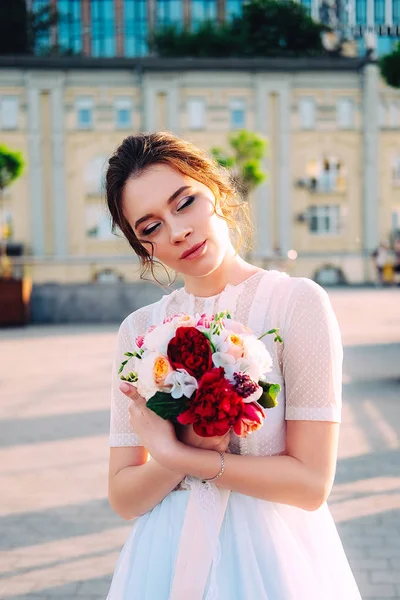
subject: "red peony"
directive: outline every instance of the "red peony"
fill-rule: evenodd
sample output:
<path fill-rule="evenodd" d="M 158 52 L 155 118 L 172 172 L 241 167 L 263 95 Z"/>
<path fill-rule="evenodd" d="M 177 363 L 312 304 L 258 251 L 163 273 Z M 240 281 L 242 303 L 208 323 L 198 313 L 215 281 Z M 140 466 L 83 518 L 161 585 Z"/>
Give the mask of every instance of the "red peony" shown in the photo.
<path fill-rule="evenodd" d="M 252 402 L 248 403 L 243 402 L 243 410 L 233 428 L 234 432 L 240 437 L 246 437 L 247 434 L 260 428 L 262 425 L 266 415 L 261 405 L 256 402 Z"/>
<path fill-rule="evenodd" d="M 198 380 L 208 371 L 212 368 L 212 353 L 210 343 L 207 337 L 201 332 L 194 327 L 178 327 L 174 336 L 169 343 L 167 352 L 168 357 L 173 369 L 184 369 Z"/>
<path fill-rule="evenodd" d="M 189 408 L 177 417 L 178 422 L 184 425 L 193 424 L 193 428 L 196 433 L 202 437 L 221 436 L 225 435 L 238 421 L 242 414 L 244 407 L 243 398 L 236 393 L 232 385 L 224 376 L 224 369 L 221 367 L 212 369 L 203 376 L 200 382 L 199 387 L 195 395 L 189 402 Z"/>

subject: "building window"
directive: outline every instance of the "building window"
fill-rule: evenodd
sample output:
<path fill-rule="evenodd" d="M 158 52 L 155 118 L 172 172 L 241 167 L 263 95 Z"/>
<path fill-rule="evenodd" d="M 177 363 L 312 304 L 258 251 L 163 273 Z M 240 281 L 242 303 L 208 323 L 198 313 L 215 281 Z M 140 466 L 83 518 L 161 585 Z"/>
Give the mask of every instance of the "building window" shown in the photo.
<path fill-rule="evenodd" d="M 314 235 L 338 235 L 340 232 L 340 206 L 336 205 L 314 206 L 309 206 L 308 213 L 308 220 L 309 232 Z"/>
<path fill-rule="evenodd" d="M 76 100 L 77 127 L 80 129 L 91 129 L 93 126 L 93 99 L 90 97 L 81 97 Z"/>
<path fill-rule="evenodd" d="M 6 130 L 12 130 L 17 129 L 18 125 L 18 98 L 13 96 L 3 96 L 0 100 L 0 125 L 1 129 Z"/>
<path fill-rule="evenodd" d="M 232 129 L 240 129 L 245 127 L 246 115 L 245 108 L 245 104 L 244 100 L 236 99 L 235 100 L 231 100 L 230 105 L 230 124 Z"/>
<path fill-rule="evenodd" d="M 385 0 L 374 0 L 374 12 L 375 24 L 380 24 L 384 25 L 385 23 Z"/>
<path fill-rule="evenodd" d="M 393 24 L 398 24 L 400 21 L 400 0 L 393 0 L 392 5 L 392 20 Z"/>
<path fill-rule="evenodd" d="M 399 106 L 397 102 L 391 102 L 389 105 L 389 111 L 388 109 L 389 117 L 389 127 L 391 128 L 395 128 L 399 127 Z"/>
<path fill-rule="evenodd" d="M 378 119 L 379 127 L 382 128 L 386 127 L 386 107 L 385 103 L 381 101 L 379 104 L 378 111 Z"/>
<path fill-rule="evenodd" d="M 367 4 L 366 0 L 356 0 L 355 6 L 356 20 L 356 24 L 359 25 L 366 25 L 367 23 Z"/>
<path fill-rule="evenodd" d="M 310 0 L 301 0 L 301 3 L 304 7 L 309 15 L 311 15 L 312 5 L 312 1 Z"/>
<path fill-rule="evenodd" d="M 92 55 L 95 57 L 113 57 L 116 53 L 115 16 L 114 11 L 114 0 L 91 0 L 91 24 L 92 46 Z"/>
<path fill-rule="evenodd" d="M 211 21 L 216 22 L 218 15 L 217 4 L 217 0 L 192 0 L 191 5 L 191 24 L 193 30 L 197 29 L 204 21 Z"/>
<path fill-rule="evenodd" d="M 394 187 L 400 187 L 400 155 L 398 155 L 393 158 L 392 165 L 392 183 Z"/>
<path fill-rule="evenodd" d="M 119 129 L 126 129 L 132 127 L 132 102 L 130 98 L 117 98 L 114 103 L 115 111 L 115 115 L 116 127 Z"/>
<path fill-rule="evenodd" d="M 58 0 L 57 6 L 58 16 L 58 41 L 61 51 L 65 52 L 80 53 L 82 50 L 82 32 L 81 9 L 81 3 L 74 0 Z"/>
<path fill-rule="evenodd" d="M 386 54 L 389 54 L 393 51 L 395 43 L 396 38 L 395 38 L 388 36 L 379 36 L 377 39 L 377 56 L 380 57 Z"/>
<path fill-rule="evenodd" d="M 166 26 L 175 25 L 183 26 L 184 22 L 183 7 L 183 0 L 157 0 L 156 7 L 156 20 L 157 26 L 162 27 Z"/>
<path fill-rule="evenodd" d="M 102 241 L 106 241 L 115 239 L 111 228 L 111 220 L 107 212 L 103 202 L 88 200 L 85 206 L 85 232 L 86 238 Z"/>
<path fill-rule="evenodd" d="M 124 54 L 129 57 L 144 56 L 148 54 L 148 45 L 147 41 L 148 31 L 147 0 L 124 0 L 123 9 L 124 7 Z"/>
<path fill-rule="evenodd" d="M 43 55 L 47 54 L 51 46 L 51 34 L 49 28 L 43 27 L 44 28 L 39 28 L 35 35 L 34 48 L 34 53 L 37 55 Z M 50 0 L 32 0 L 31 7 L 32 12 L 35 14 L 36 18 L 39 22 L 45 22 L 50 10 L 51 4 Z"/>
<path fill-rule="evenodd" d="M 319 193 L 341 193 L 345 191 L 347 186 L 347 176 L 345 168 L 342 162 L 337 157 L 332 156 L 322 158 L 318 160 L 312 160 L 307 163 L 306 170 L 306 177 L 300 181 L 302 187 L 306 187 L 310 192 Z"/>
<path fill-rule="evenodd" d="M 91 159 L 84 171 L 84 187 L 86 196 L 101 196 L 104 190 L 105 174 L 108 159 L 107 155 L 100 154 Z"/>
<path fill-rule="evenodd" d="M 355 110 L 354 103 L 353 99 L 349 98 L 340 98 L 337 103 L 337 119 L 338 127 L 342 129 L 350 129 L 354 127 Z"/>
<path fill-rule="evenodd" d="M 308 130 L 315 129 L 315 99 L 310 97 L 304 97 L 299 100 L 299 105 L 300 125 L 301 129 Z"/>
<path fill-rule="evenodd" d="M 229 20 L 242 14 L 243 4 L 243 0 L 226 0 L 226 19 Z"/>
<path fill-rule="evenodd" d="M 189 129 L 205 129 L 205 100 L 201 98 L 190 98 L 188 101 L 188 113 Z"/>

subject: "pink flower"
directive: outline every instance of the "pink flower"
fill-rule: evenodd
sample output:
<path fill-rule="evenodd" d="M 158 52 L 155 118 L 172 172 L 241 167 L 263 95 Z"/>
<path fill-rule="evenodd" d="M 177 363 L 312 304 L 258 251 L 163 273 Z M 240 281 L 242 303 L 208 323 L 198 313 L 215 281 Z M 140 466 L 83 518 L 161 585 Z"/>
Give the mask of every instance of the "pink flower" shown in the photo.
<path fill-rule="evenodd" d="M 234 333 L 230 333 L 225 340 L 225 344 L 227 345 L 226 352 L 232 356 L 235 360 L 235 361 L 242 357 L 244 353 L 244 344 L 242 338 L 238 335 Z"/>
<path fill-rule="evenodd" d="M 163 324 L 172 322 L 175 319 L 182 316 L 183 313 L 179 313 L 181 314 L 175 314 L 174 316 L 170 317 L 164 319 Z"/>
<path fill-rule="evenodd" d="M 143 347 L 145 336 L 143 335 L 139 335 L 141 336 L 137 336 L 135 341 L 136 345 L 139 349 Z"/>
<path fill-rule="evenodd" d="M 214 315 L 206 315 L 205 313 L 201 315 L 199 320 L 198 321 L 196 326 L 198 327 L 200 326 L 209 329 L 212 321 L 214 319 Z"/>
<path fill-rule="evenodd" d="M 233 428 L 234 432 L 240 437 L 246 437 L 248 433 L 250 433 L 257 430 L 261 427 L 266 416 L 262 406 L 255 402 L 250 403 L 243 403 L 243 410 L 240 416 L 236 422 Z"/>

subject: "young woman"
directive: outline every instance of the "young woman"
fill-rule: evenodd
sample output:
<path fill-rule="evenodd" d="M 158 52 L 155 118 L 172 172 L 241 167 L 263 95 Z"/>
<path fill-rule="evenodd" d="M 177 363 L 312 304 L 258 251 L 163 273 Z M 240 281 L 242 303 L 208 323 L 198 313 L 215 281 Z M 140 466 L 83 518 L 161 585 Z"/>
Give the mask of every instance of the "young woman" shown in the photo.
<path fill-rule="evenodd" d="M 185 286 L 130 314 L 120 327 L 113 371 L 109 471 L 109 500 L 116 513 L 126 520 L 134 519 L 132 531 L 119 557 L 108 600 L 357 600 L 361 599 L 326 502 L 334 480 L 341 408 L 342 347 L 339 329 L 326 292 L 310 279 L 291 277 L 284 273 L 259 269 L 240 258 L 231 239 L 235 229 L 235 192 L 226 173 L 222 172 L 206 154 L 194 146 L 166 132 L 128 136 L 110 159 L 106 179 L 108 205 L 113 219 L 147 269 L 153 270 L 155 259 L 183 276 Z M 203 438 L 196 435 L 190 425 L 177 431 L 174 426 L 149 410 L 132 385 L 120 382 L 117 371 L 125 353 L 150 326 L 178 313 L 211 314 L 224 310 L 258 334 L 279 326 L 283 344 L 274 343 L 272 335 L 264 339 L 275 363 L 268 379 L 281 385 L 278 407 L 269 410 L 262 428 L 243 439 L 230 432 L 222 438 Z"/>

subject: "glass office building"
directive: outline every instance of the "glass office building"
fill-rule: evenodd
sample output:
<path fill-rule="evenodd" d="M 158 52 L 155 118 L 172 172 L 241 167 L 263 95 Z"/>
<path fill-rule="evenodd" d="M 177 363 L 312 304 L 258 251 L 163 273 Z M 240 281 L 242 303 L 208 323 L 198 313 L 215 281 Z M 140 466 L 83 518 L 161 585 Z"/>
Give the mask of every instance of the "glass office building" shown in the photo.
<path fill-rule="evenodd" d="M 204 21 L 222 22 L 239 15 L 246 0 L 33 0 L 27 0 L 28 7 L 39 12 L 49 5 L 56 7 L 59 15 L 58 25 L 50 32 L 45 32 L 38 37 L 36 47 L 37 54 L 45 54 L 51 46 L 57 45 L 61 52 L 98 57 L 124 56 L 129 57 L 145 56 L 149 54 L 148 43 L 149 34 L 157 28 L 170 25 L 194 30 Z M 391 51 L 393 46 L 400 38 L 400 0 L 304 0 L 300 0 L 311 16 L 345 32 L 347 36 L 357 40 L 360 54 L 365 54 L 365 32 L 369 30 L 377 33 L 377 54 L 381 55 Z"/>

